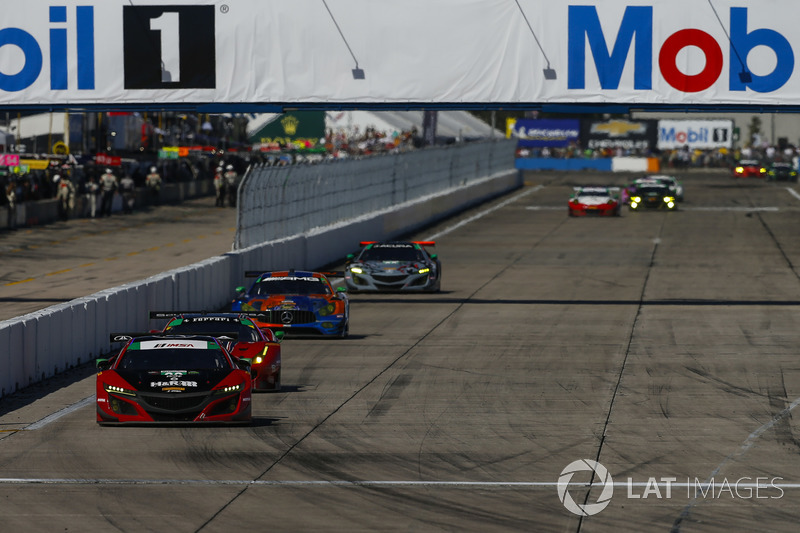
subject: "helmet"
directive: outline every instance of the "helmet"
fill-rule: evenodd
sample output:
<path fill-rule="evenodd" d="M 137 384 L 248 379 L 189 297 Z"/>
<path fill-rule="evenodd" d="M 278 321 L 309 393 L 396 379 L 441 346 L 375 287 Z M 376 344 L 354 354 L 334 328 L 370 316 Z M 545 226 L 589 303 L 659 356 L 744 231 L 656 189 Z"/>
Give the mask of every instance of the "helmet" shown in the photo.
<path fill-rule="evenodd" d="M 227 165 L 226 169 L 229 170 L 233 170 L 234 166 L 233 168 L 233 165 L 229 165 L 231 164 Z"/>
<path fill-rule="evenodd" d="M 222 166 L 218 166 L 217 169 L 217 171 L 222 171 L 223 169 L 223 167 Z"/>
<path fill-rule="evenodd" d="M 112 172 L 113 171 L 109 168 L 106 168 L 105 172 L 108 174 L 111 174 Z"/>
<path fill-rule="evenodd" d="M 55 174 L 53 177 L 53 181 L 54 183 L 58 182 L 61 178 L 62 177 L 58 174 Z"/>
<path fill-rule="evenodd" d="M 150 172 L 153 173 L 155 173 L 157 170 L 158 169 L 154 166 L 150 168 Z"/>

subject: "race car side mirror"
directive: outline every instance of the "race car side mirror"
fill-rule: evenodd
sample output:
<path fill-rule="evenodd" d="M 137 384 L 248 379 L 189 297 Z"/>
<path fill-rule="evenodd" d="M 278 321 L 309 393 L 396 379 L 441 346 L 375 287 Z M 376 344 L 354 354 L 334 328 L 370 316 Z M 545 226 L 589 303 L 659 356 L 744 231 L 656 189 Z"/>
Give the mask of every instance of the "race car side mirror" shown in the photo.
<path fill-rule="evenodd" d="M 98 370 L 107 370 L 111 368 L 111 360 L 107 359 L 97 359 L 96 362 L 96 366 Z"/>
<path fill-rule="evenodd" d="M 347 254 L 346 258 L 349 262 L 350 261 L 355 258 L 355 254 Z"/>
<path fill-rule="evenodd" d="M 436 259 L 437 258 L 437 254 L 430 254 L 430 256 L 432 259 Z"/>
<path fill-rule="evenodd" d="M 341 293 L 345 293 L 347 292 L 347 288 L 344 286 L 340 286 L 336 288 L 336 292 Z"/>
<path fill-rule="evenodd" d="M 279 342 L 282 341 L 285 335 L 285 332 L 283 331 L 277 331 L 272 333 L 274 334 L 274 335 Z"/>
<path fill-rule="evenodd" d="M 245 292 L 246 288 L 243 286 L 239 286 L 235 288 L 235 292 L 240 293 L 241 293 Z"/>

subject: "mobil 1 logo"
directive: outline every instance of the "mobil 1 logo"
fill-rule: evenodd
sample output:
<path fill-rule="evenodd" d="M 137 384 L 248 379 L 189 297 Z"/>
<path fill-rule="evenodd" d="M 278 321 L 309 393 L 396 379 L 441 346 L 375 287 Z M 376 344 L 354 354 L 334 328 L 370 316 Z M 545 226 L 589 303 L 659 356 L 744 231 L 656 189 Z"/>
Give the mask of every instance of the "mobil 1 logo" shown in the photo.
<path fill-rule="evenodd" d="M 215 49 L 215 15 L 214 6 L 135 6 L 123 6 L 124 80 L 124 89 L 214 89 L 216 80 Z"/>

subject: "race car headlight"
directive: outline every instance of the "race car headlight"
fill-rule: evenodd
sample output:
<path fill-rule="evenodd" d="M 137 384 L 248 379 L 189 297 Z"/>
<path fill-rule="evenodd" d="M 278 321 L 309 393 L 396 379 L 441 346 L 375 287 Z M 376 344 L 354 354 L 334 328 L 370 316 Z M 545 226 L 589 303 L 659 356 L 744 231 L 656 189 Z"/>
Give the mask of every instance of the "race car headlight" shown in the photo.
<path fill-rule="evenodd" d="M 760 171 L 760 173 L 766 173 L 767 171 L 767 169 L 765 168 L 761 168 Z"/>
<path fill-rule="evenodd" d="M 418 273 L 421 274 L 429 273 L 430 272 L 430 268 L 421 268 L 423 269 L 419 269 Z"/>
<path fill-rule="evenodd" d="M 113 393 L 123 395 L 132 396 L 136 396 L 136 390 L 127 389 L 120 387 L 108 384 L 104 384 L 104 390 L 109 393 Z"/>
<path fill-rule="evenodd" d="M 263 358 L 262 356 L 258 356 L 254 358 L 253 363 L 255 364 L 259 364 L 263 362 Z"/>
<path fill-rule="evenodd" d="M 744 168 L 742 167 L 736 167 L 735 172 L 738 173 L 742 173 L 744 172 Z"/>
<path fill-rule="evenodd" d="M 668 204 L 674 202 L 674 198 L 672 197 L 664 197 L 663 201 Z"/>
<path fill-rule="evenodd" d="M 331 303 L 330 303 L 325 306 L 321 308 L 320 308 L 318 312 L 320 316 L 326 316 L 334 312 L 335 310 L 335 305 Z"/>
<path fill-rule="evenodd" d="M 674 202 L 670 201 L 667 205 L 669 206 L 667 207 L 671 209 L 675 206 Z"/>
<path fill-rule="evenodd" d="M 636 202 L 632 202 L 630 205 L 630 206 L 632 209 L 636 209 L 638 207 L 638 203 Z"/>
<path fill-rule="evenodd" d="M 235 384 L 237 385 L 233 385 L 222 388 L 215 391 L 215 394 L 227 394 L 233 392 L 237 392 L 241 390 L 242 388 L 242 384 Z"/>
<path fill-rule="evenodd" d="M 637 196 L 632 198 L 633 203 L 641 203 L 641 197 Z"/>
<path fill-rule="evenodd" d="M 352 273 L 361 274 L 363 273 L 363 269 L 359 267 L 351 267 L 350 270 Z"/>

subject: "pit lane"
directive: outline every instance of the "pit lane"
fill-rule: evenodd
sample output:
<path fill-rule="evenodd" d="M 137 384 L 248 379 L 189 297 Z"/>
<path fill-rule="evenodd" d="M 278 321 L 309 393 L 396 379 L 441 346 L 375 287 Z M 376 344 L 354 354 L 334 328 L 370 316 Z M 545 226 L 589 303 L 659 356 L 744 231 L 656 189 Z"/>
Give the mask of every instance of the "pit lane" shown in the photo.
<path fill-rule="evenodd" d="M 277 530 L 707 531 L 746 530 L 795 531 L 800 512 L 798 449 L 792 417 L 800 392 L 800 368 L 795 357 L 800 305 L 798 226 L 800 203 L 783 184 L 732 180 L 721 174 L 685 175 L 686 199 L 678 213 L 626 213 L 619 219 L 568 219 L 565 201 L 573 185 L 625 182 L 623 177 L 592 174 L 564 175 L 530 174 L 528 188 L 413 236 L 421 240 L 435 237 L 443 266 L 443 293 L 431 295 L 352 295 L 351 339 L 288 339 L 283 346 L 283 392 L 254 397 L 254 427 L 99 428 L 91 404 L 70 408 L 94 393 L 91 371 L 77 370 L 0 404 L 0 511 L 9 530 L 225 531 L 273 526 Z M 649 478 L 687 479 L 781 477 L 786 486 L 782 498 L 728 498 L 690 498 L 677 488 L 671 498 L 633 498 L 619 485 L 606 510 L 583 519 L 564 509 L 555 487 L 564 466 L 583 458 L 601 462 L 619 484 L 631 477 L 634 496 Z M 601 488 L 569 490 L 577 503 L 595 502 Z M 128 276 L 138 268 L 123 249 L 115 252 Z"/>

